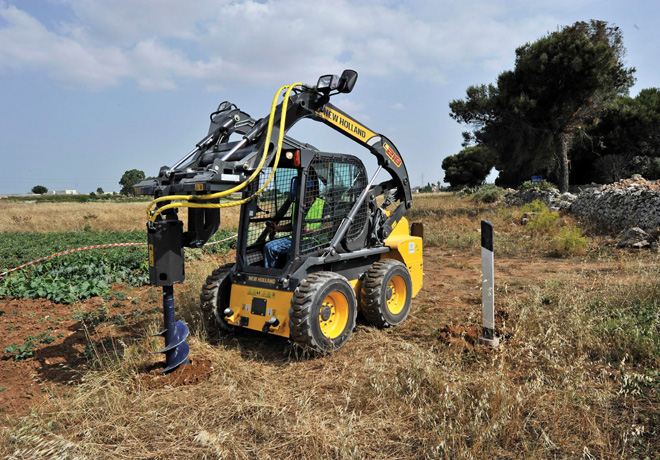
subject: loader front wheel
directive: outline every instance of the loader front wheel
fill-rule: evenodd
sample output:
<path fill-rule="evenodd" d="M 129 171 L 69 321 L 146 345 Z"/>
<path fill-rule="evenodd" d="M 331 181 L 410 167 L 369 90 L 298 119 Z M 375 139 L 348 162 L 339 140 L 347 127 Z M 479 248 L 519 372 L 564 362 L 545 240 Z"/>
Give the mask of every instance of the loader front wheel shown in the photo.
<path fill-rule="evenodd" d="M 355 325 L 357 310 L 357 303 L 353 289 L 345 277 L 331 272 L 318 272 L 311 275 L 298 286 L 292 299 L 289 314 L 289 324 L 291 337 L 296 343 L 321 354 L 330 353 L 339 349 L 350 339 Z"/>
<path fill-rule="evenodd" d="M 230 333 L 235 331 L 235 327 L 226 322 L 224 314 L 224 310 L 228 307 L 231 289 L 231 281 L 228 275 L 234 264 L 228 264 L 215 269 L 207 278 L 205 283 L 202 288 L 200 296 L 200 307 L 204 316 L 207 326 L 216 329 L 222 334 Z"/>
<path fill-rule="evenodd" d="M 412 298 L 412 282 L 410 274 L 407 268 L 402 262 L 391 259 L 384 259 L 373 264 L 363 280 L 361 289 L 362 313 L 369 322 L 375 326 L 381 328 L 391 327 L 402 323 L 409 314 Z"/>

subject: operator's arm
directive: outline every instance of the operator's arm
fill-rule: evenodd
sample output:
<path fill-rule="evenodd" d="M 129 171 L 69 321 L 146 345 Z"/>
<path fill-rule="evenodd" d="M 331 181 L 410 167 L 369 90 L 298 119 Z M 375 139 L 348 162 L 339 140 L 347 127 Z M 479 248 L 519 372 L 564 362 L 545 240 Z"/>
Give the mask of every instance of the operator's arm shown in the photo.
<path fill-rule="evenodd" d="M 291 221 L 287 223 L 282 225 L 278 225 L 274 224 L 272 228 L 275 229 L 273 233 L 284 232 L 291 232 L 293 227 Z"/>

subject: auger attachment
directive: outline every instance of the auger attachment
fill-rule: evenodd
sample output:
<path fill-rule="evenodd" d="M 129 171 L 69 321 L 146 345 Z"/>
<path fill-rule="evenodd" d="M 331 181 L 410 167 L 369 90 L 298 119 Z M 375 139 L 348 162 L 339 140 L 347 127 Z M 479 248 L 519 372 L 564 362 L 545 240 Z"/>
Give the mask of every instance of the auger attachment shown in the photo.
<path fill-rule="evenodd" d="M 189 329 L 187 325 L 180 320 L 175 322 L 175 312 L 174 303 L 173 286 L 163 286 L 163 308 L 165 329 L 156 335 L 165 336 L 165 348 L 153 353 L 164 353 L 166 357 L 166 368 L 160 372 L 164 373 L 168 373 L 183 364 L 189 363 L 188 357 L 189 353 L 189 346 L 185 341 L 189 333 Z"/>
<path fill-rule="evenodd" d="M 183 236 L 183 223 L 177 219 L 170 219 L 148 224 L 148 235 L 150 284 L 163 287 L 163 296 L 164 330 L 156 335 L 165 337 L 165 348 L 153 353 L 163 353 L 166 357 L 166 368 L 160 372 L 166 373 L 175 369 L 180 365 L 188 363 L 189 346 L 185 341 L 189 333 L 189 327 L 181 321 L 175 321 L 174 292 L 173 284 L 184 282 L 185 275 L 182 246 Z"/>

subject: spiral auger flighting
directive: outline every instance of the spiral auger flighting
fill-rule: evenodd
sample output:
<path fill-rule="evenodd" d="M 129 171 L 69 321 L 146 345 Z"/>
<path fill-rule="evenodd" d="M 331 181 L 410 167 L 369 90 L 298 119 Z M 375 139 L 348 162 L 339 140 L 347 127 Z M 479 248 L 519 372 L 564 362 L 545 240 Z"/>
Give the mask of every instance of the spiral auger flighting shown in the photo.
<path fill-rule="evenodd" d="M 173 286 L 163 286 L 163 308 L 165 329 L 156 335 L 165 337 L 165 348 L 153 353 L 163 353 L 166 357 L 166 368 L 160 372 L 167 373 L 184 364 L 189 363 L 188 356 L 190 351 L 189 346 L 185 341 L 189 333 L 189 329 L 187 325 L 180 320 L 175 322 L 175 312 L 174 305 Z"/>

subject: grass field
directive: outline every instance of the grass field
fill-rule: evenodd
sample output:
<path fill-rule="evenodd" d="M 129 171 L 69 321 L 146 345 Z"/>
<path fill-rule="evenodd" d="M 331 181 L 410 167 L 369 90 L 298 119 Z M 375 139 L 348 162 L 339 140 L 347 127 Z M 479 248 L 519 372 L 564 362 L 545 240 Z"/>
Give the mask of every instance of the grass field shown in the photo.
<path fill-rule="evenodd" d="M 109 230 L 118 231 L 145 230 L 146 214 L 149 202 L 88 202 L 84 203 L 72 202 L 57 203 L 49 202 L 14 201 L 5 199 L 0 201 L 0 212 L 5 218 L 0 221 L 0 232 L 64 232 L 94 230 Z M 238 224 L 238 208 L 227 208 L 221 210 L 221 218 L 223 226 L 230 228 L 236 228 Z M 187 209 L 183 207 L 180 211 L 180 218 L 185 221 L 187 214 Z"/>
<path fill-rule="evenodd" d="M 469 198 L 444 194 L 417 196 L 408 219 L 425 223 L 424 284 L 404 325 L 380 331 L 360 322 L 350 342 L 336 354 L 317 358 L 306 356 L 284 339 L 249 332 L 220 340 L 204 327 L 197 310 L 199 288 L 208 273 L 232 255 L 207 256 L 187 264 L 187 282 L 175 289 L 178 315 L 190 324 L 191 368 L 204 370 L 193 379 L 157 378 L 148 373 L 163 357 L 151 354 L 163 341 L 150 336 L 160 329 L 160 315 L 154 312 L 139 330 L 123 335 L 110 324 L 81 336 L 94 346 L 98 334 L 116 337 L 107 348 L 96 346 L 73 383 L 26 380 L 25 384 L 46 388 L 47 397 L 35 401 L 28 416 L 7 413 L 0 431 L 0 454 L 3 458 L 192 459 L 230 458 L 303 459 L 485 459 L 660 459 L 660 283 L 657 252 L 616 250 L 613 239 L 596 233 L 586 224 L 544 211 L 524 227 L 520 222 L 524 210 L 475 202 Z M 80 206 L 63 211 L 70 204 L 0 209 L 10 220 L 30 217 L 29 228 L 17 221 L 0 231 L 45 231 L 52 228 L 52 214 L 66 214 L 57 224 L 59 231 L 72 231 L 85 224 L 119 230 L 143 229 L 143 204 L 116 204 L 117 208 Z M 481 219 L 490 219 L 495 229 L 497 325 L 503 344 L 495 349 L 474 346 L 474 332 L 479 330 L 481 309 L 479 228 Z M 124 288 L 148 311 L 160 307 L 159 291 L 152 288 Z M 0 310 L 8 310 L 9 299 L 0 300 Z M 111 227 L 109 223 L 121 220 L 127 226 Z M 46 366 L 36 354 L 34 367 Z M 236 215 L 223 217 L 225 223 L 235 222 Z M 92 309 L 83 302 L 76 309 Z"/>

